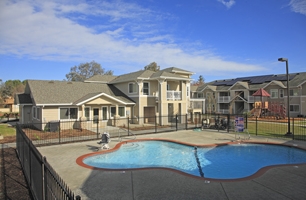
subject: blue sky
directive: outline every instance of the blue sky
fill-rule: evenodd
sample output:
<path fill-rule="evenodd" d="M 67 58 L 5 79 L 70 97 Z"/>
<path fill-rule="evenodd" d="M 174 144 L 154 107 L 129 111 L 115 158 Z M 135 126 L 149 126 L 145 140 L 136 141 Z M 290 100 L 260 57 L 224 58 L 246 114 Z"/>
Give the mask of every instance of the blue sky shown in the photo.
<path fill-rule="evenodd" d="M 3 81 L 16 79 L 63 80 L 71 67 L 94 60 L 102 65 L 105 70 L 113 70 L 115 75 L 119 75 L 140 70 L 152 62 L 156 62 L 161 68 L 176 67 L 194 72 L 193 77 L 196 81 L 201 74 L 206 82 L 214 80 L 248 76 L 286 73 L 286 64 L 276 61 L 280 57 L 286 57 L 289 61 L 289 73 L 300 72 L 306 72 L 306 0 L 158 0 L 56 0 L 52 1 L 44 0 L 0 0 L 0 77 Z"/>

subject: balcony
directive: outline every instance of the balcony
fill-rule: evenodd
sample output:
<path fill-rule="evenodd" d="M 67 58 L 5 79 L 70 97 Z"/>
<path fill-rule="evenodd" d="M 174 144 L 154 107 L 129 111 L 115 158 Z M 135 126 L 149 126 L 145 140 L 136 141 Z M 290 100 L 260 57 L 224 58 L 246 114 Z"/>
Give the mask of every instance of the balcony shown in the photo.
<path fill-rule="evenodd" d="M 229 103 L 230 101 L 230 96 L 219 96 L 218 98 L 218 102 L 216 103 Z"/>
<path fill-rule="evenodd" d="M 218 113 L 225 114 L 229 114 L 229 109 L 218 109 Z"/>
<path fill-rule="evenodd" d="M 255 101 L 255 100 L 254 96 L 249 96 L 248 99 L 248 103 L 254 103 Z"/>
<path fill-rule="evenodd" d="M 167 100 L 170 101 L 175 101 L 182 100 L 182 98 L 181 91 L 176 91 L 168 90 L 167 93 Z"/>

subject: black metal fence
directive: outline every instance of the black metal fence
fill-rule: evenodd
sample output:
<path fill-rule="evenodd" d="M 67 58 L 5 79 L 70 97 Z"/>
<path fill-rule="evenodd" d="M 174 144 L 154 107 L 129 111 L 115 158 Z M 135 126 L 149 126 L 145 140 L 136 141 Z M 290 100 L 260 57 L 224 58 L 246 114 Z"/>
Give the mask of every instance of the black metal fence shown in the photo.
<path fill-rule="evenodd" d="M 172 131 L 195 129 L 205 129 L 216 130 L 220 132 L 233 132 L 237 131 L 237 118 L 243 118 L 243 123 L 244 129 L 248 131 L 251 135 L 260 135 L 270 137 L 290 137 L 296 140 L 306 140 L 306 118 L 291 118 L 290 129 L 292 134 L 286 134 L 288 129 L 288 124 L 287 120 L 279 120 L 271 118 L 251 118 L 246 115 L 212 114 L 188 114 L 184 115 L 154 116 L 149 117 L 133 118 L 121 118 L 105 120 L 98 119 L 82 121 L 78 120 L 70 121 L 54 121 L 46 123 L 38 123 L 24 124 L 20 125 L 22 129 L 35 145 L 48 145 L 90 140 L 98 140 L 100 133 L 108 132 L 113 140 L 131 139 L 137 135 L 146 134 L 151 134 Z"/>
<path fill-rule="evenodd" d="M 290 118 L 290 132 L 288 135 L 288 119 L 279 119 L 275 117 L 270 117 L 258 118 L 250 117 L 246 114 L 242 115 L 217 114 L 216 114 L 206 114 L 202 116 L 203 122 L 203 128 L 208 129 L 215 129 L 219 131 L 233 132 L 237 131 L 237 117 L 243 117 L 243 126 L 245 130 L 251 135 L 263 136 L 267 137 L 286 138 L 290 138 L 294 140 L 301 140 L 306 141 L 306 118 Z"/>
<path fill-rule="evenodd" d="M 52 168 L 47 161 L 39 152 L 35 146 L 44 145 L 58 144 L 79 141 L 94 140 L 99 139 L 101 133 L 106 132 L 110 133 L 112 140 L 132 139 L 137 135 L 192 129 L 197 130 L 212 130 L 226 133 L 229 132 L 237 132 L 237 123 L 242 122 L 244 131 L 247 130 L 249 134 L 270 137 L 288 138 L 296 140 L 302 140 L 306 141 L 306 118 L 290 118 L 290 130 L 291 134 L 287 134 L 289 124 L 287 120 L 279 120 L 271 118 L 252 118 L 245 115 L 213 114 L 190 114 L 186 115 L 181 115 L 157 116 L 138 118 L 122 118 L 107 120 L 68 121 L 54 121 L 46 123 L 16 124 L 16 136 L 17 152 L 27 180 L 31 190 L 35 199 L 80 199 L 80 196 L 75 196 L 64 182 Z"/>
<path fill-rule="evenodd" d="M 59 176 L 52 168 L 47 161 L 46 158 L 41 155 L 31 140 L 27 137 L 23 131 L 21 126 L 18 123 L 16 126 L 16 147 L 18 156 L 20 161 L 27 181 L 31 191 L 34 199 L 41 200 L 63 199 L 70 200 L 81 200 L 80 196 L 74 196 L 74 194 Z"/>

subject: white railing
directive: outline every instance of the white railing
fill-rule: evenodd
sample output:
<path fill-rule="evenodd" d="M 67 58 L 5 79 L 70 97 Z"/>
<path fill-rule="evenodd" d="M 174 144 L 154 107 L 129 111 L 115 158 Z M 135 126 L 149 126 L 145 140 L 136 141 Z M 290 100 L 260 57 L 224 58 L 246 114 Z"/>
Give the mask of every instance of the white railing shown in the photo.
<path fill-rule="evenodd" d="M 229 103 L 230 101 L 230 96 L 219 96 L 218 99 L 218 103 Z"/>
<path fill-rule="evenodd" d="M 227 114 L 229 114 L 229 109 L 218 109 L 218 113 Z"/>
<path fill-rule="evenodd" d="M 255 100 L 254 96 L 249 96 L 248 99 L 248 103 L 254 103 L 255 101 Z"/>
<path fill-rule="evenodd" d="M 190 99 L 189 105 L 189 109 L 201 109 L 203 108 L 205 104 L 204 105 L 205 100 L 203 99 Z"/>
<path fill-rule="evenodd" d="M 181 91 L 169 91 L 168 89 L 167 94 L 167 100 L 174 100 L 172 101 L 177 100 L 182 100 L 182 98 Z"/>

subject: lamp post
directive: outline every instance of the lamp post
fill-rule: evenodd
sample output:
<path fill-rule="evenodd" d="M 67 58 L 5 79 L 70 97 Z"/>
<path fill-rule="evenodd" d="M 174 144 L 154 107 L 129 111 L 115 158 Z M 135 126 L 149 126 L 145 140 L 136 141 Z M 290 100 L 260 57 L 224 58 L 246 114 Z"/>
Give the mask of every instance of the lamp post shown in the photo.
<path fill-rule="evenodd" d="M 278 61 L 282 62 L 286 62 L 286 68 L 287 84 L 287 111 L 288 127 L 288 132 L 285 134 L 288 135 L 292 134 L 290 130 L 290 101 L 289 103 L 290 99 L 289 83 L 288 63 L 288 59 L 286 58 L 278 58 Z"/>

